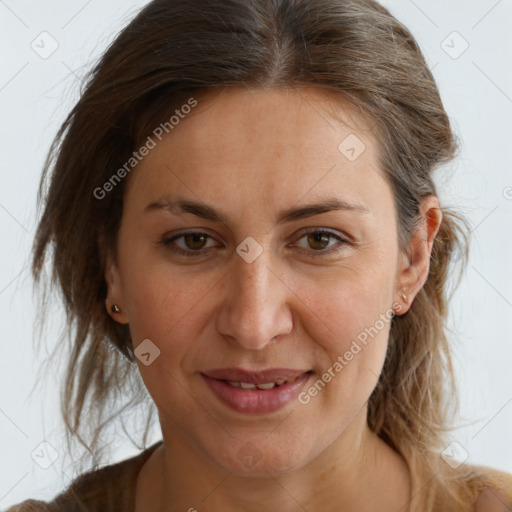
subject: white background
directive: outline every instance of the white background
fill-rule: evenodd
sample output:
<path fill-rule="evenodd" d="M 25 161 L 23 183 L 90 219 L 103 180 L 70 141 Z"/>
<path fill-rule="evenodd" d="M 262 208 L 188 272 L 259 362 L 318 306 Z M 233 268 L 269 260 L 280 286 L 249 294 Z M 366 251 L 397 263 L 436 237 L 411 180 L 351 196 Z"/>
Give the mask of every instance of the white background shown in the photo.
<path fill-rule="evenodd" d="M 485 465 L 512 472 L 512 274 L 510 270 L 512 251 L 512 180 L 511 163 L 512 69 L 510 65 L 512 0 L 453 0 L 449 2 L 420 0 L 388 0 L 383 3 L 413 32 L 426 56 L 440 88 L 443 100 L 461 142 L 461 154 L 457 161 L 436 175 L 442 205 L 456 207 L 471 221 L 473 238 L 468 271 L 453 300 L 449 325 L 456 333 L 455 360 L 462 404 L 459 424 L 466 425 L 454 431 L 452 436 L 469 454 L 468 462 Z M 81 78 L 118 32 L 146 1 L 108 0 L 28 1 L 0 0 L 1 65 L 0 70 L 1 145 L 0 212 L 1 245 L 0 258 L 1 393 L 0 410 L 0 505 L 2 509 L 30 497 L 47 500 L 68 485 L 58 407 L 58 371 L 47 384 L 37 381 L 38 362 L 33 347 L 36 310 L 28 264 L 36 222 L 36 193 L 44 158 L 56 131 L 78 97 Z M 32 460 L 31 453 L 44 439 L 57 449 L 58 459 L 45 471 Z M 44 30 L 59 44 L 58 49 L 45 60 L 30 47 L 40 43 Z M 63 315 L 56 306 L 44 339 L 49 353 L 54 345 Z M 125 443 L 106 464 L 136 454 L 132 445 Z"/>

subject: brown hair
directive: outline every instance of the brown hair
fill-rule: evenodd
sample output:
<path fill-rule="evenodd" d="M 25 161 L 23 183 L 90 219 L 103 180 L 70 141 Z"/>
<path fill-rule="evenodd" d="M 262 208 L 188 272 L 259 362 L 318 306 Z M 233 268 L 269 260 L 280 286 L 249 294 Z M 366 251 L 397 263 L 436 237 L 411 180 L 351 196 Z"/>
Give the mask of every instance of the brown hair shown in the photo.
<path fill-rule="evenodd" d="M 156 0 L 149 3 L 120 33 L 87 77 L 81 97 L 58 132 L 47 159 L 37 200 L 46 198 L 34 245 L 33 274 L 38 283 L 49 246 L 53 247 L 51 285 L 57 283 L 63 295 L 71 347 L 62 394 L 62 411 L 67 430 L 89 450 L 95 461 L 99 460 L 101 432 L 120 411 L 149 407 L 142 441 L 144 445 L 155 412 L 134 360 L 129 328 L 113 321 L 106 313 L 104 268 L 107 251 L 115 253 L 117 234 L 122 214 L 124 179 L 100 200 L 93 194 L 128 160 L 154 128 L 191 97 L 199 98 L 213 88 L 240 86 L 258 88 L 315 86 L 338 92 L 372 122 L 381 148 L 381 167 L 394 192 L 399 228 L 399 248 L 406 250 L 410 236 L 419 221 L 418 209 L 421 199 L 437 192 L 431 175 L 438 166 L 454 158 L 456 143 L 434 79 L 411 33 L 384 8 L 372 0 Z M 439 450 L 444 449 L 449 407 L 455 395 L 446 324 L 449 276 L 455 255 L 467 255 L 469 229 L 462 215 L 443 207 L 443 221 L 433 246 L 429 277 L 406 314 L 393 319 L 386 362 L 377 386 L 369 401 L 368 424 L 379 435 L 413 464 L 436 471 Z M 454 497 L 463 505 L 473 498 L 471 493 Z M 125 398 L 125 405 L 114 408 L 115 401 Z M 463 271 L 464 257 L 458 259 Z"/>

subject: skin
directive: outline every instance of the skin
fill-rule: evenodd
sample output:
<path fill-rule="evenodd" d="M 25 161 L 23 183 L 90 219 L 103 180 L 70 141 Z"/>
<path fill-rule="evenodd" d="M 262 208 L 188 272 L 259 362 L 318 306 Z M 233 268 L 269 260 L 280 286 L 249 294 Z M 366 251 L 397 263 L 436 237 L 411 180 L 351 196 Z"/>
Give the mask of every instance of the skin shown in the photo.
<path fill-rule="evenodd" d="M 411 239 L 409 256 L 399 250 L 395 207 L 391 188 L 379 172 L 378 145 L 368 122 L 330 91 L 304 87 L 298 91 L 230 89 L 204 98 L 144 159 L 130 175 L 125 194 L 117 261 L 110 256 L 105 274 L 108 285 L 108 304 L 118 304 L 122 313 L 111 314 L 116 321 L 129 324 L 135 347 L 148 338 L 160 349 L 160 356 L 147 366 L 137 361 L 141 375 L 158 409 L 164 443 L 148 460 L 138 476 L 136 510 L 157 511 L 259 511 L 263 502 L 266 510 L 297 511 L 324 511 L 399 510 L 411 499 L 411 480 L 406 462 L 367 427 L 367 403 L 381 372 L 389 336 L 389 323 L 306 405 L 295 401 L 272 414 L 248 416 L 228 409 L 211 392 L 198 372 L 221 367 L 313 369 L 315 381 L 347 350 L 357 335 L 387 312 L 405 313 L 426 280 L 433 241 L 443 219 L 436 196 L 423 199 L 420 212 L 424 220 Z M 145 212 L 146 205 L 168 194 L 208 203 L 228 216 L 228 224 L 206 220 L 189 213 L 174 214 L 162 209 Z M 337 197 L 366 206 L 368 213 L 336 210 L 282 224 L 275 223 L 280 210 L 312 203 L 328 197 Z M 184 230 L 194 230 L 211 236 L 203 240 L 179 238 L 173 244 L 191 252 L 206 248 L 204 255 L 192 258 L 176 254 L 159 242 Z M 337 148 L 349 134 L 356 134 L 367 148 L 352 162 Z M 251 264 L 243 260 L 235 250 L 250 235 L 264 250 Z M 239 456 L 247 443 L 254 444 L 262 458 L 249 468 Z M 335 235 L 320 243 L 305 233 L 306 228 L 330 229 Z M 341 244 L 336 236 L 352 238 L 352 244 Z M 326 250 L 341 246 L 340 252 L 328 254 Z M 338 120 L 329 115 L 336 109 Z"/>

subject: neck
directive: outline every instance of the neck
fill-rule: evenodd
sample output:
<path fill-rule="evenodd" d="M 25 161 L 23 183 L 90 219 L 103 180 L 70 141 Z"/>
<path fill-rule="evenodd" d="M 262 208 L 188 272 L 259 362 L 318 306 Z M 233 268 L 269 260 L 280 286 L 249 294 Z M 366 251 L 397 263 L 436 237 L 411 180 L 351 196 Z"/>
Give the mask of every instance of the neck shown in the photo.
<path fill-rule="evenodd" d="M 313 512 L 335 508 L 347 512 L 366 510 L 407 510 L 406 504 L 410 498 L 410 480 L 407 465 L 403 459 L 368 428 L 364 409 L 343 433 L 322 453 L 307 464 L 292 472 L 262 476 L 246 476 L 227 471 L 189 445 L 176 431 L 166 429 L 169 435 L 164 435 L 164 444 L 155 451 L 141 471 L 137 485 L 137 497 L 136 510 L 145 510 L 158 512 L 206 510 L 216 512 L 260 512 L 262 502 L 267 510 L 280 510 L 284 512 L 296 512 L 306 510 Z M 154 508 L 147 507 L 148 502 L 154 504 Z"/>

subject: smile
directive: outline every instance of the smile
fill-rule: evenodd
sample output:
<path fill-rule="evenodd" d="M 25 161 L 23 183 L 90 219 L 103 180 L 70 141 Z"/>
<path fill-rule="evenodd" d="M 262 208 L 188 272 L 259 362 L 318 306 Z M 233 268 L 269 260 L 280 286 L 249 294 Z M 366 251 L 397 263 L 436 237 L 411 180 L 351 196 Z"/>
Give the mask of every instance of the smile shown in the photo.
<path fill-rule="evenodd" d="M 283 378 L 271 379 L 262 377 L 258 378 L 253 375 L 251 379 L 237 380 L 214 378 L 203 373 L 201 375 L 215 398 L 223 405 L 237 412 L 248 414 L 264 414 L 277 411 L 297 399 L 299 394 L 312 375 L 312 371 L 308 371 Z"/>

